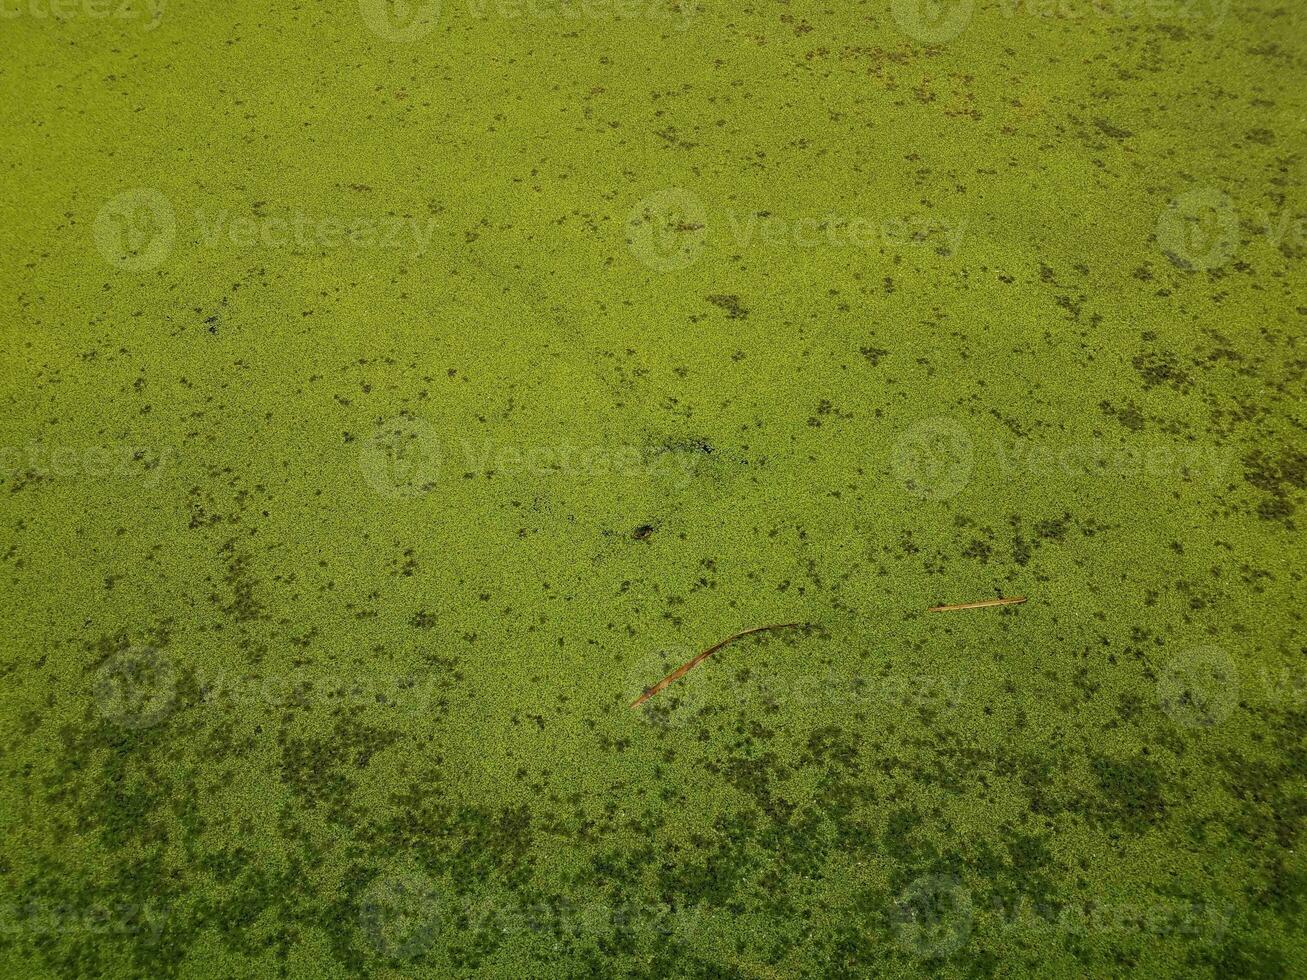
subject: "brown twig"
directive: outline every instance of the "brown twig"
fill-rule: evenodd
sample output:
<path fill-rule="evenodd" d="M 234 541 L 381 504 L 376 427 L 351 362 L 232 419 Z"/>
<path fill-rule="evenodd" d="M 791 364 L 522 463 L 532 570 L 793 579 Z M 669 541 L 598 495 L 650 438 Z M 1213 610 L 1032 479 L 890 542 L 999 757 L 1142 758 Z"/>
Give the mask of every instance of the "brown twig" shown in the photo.
<path fill-rule="evenodd" d="M 798 623 L 787 623 L 755 627 L 742 631 L 731 636 L 702 652 L 675 670 L 651 687 L 647 688 L 630 706 L 635 709 L 679 679 L 714 653 L 737 639 L 759 632 L 799 627 L 805 624 Z"/>
<path fill-rule="evenodd" d="M 940 612 L 1009 605 L 1024 603 L 1027 597 L 1022 597 L 1001 598 L 951 605 L 942 605 L 929 608 L 927 612 Z"/>

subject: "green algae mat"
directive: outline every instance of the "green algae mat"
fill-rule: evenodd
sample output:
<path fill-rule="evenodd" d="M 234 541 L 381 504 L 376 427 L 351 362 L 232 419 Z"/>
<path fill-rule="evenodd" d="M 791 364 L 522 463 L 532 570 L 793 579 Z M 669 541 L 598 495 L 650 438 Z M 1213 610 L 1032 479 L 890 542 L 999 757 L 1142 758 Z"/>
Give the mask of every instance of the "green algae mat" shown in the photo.
<path fill-rule="evenodd" d="M 828 5 L 774 0 L 362 0 L 3 0 L 0 550 L 7 627 L 0 638 L 0 976 L 20 978 L 1301 976 L 1307 968 L 1307 678 L 1303 616 L 1307 279 L 1307 9 L 1298 0 L 881 0 Z M 735 633 L 793 622 L 739 638 L 633 709 L 656 681 Z M 1025 603 L 934 613 L 929 607 L 1003 597 Z"/>

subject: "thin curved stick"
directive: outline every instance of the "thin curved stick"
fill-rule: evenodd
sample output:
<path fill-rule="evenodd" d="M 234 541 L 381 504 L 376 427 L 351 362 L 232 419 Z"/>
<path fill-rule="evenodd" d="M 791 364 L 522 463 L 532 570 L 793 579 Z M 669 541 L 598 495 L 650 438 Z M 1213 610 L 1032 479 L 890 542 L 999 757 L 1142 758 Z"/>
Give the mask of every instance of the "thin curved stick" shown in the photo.
<path fill-rule="evenodd" d="M 754 627 L 735 634 L 702 652 L 678 668 L 651 687 L 647 688 L 631 705 L 632 710 L 638 707 L 679 679 L 714 653 L 737 639 L 759 632 L 799 627 L 806 624 L 798 623 L 787 623 Z"/>
<path fill-rule="evenodd" d="M 1026 596 L 1009 598 L 1000 598 L 953 605 L 942 605 L 929 608 L 926 612 L 940 612 L 1008 605 L 1024 603 L 1026 600 Z"/>

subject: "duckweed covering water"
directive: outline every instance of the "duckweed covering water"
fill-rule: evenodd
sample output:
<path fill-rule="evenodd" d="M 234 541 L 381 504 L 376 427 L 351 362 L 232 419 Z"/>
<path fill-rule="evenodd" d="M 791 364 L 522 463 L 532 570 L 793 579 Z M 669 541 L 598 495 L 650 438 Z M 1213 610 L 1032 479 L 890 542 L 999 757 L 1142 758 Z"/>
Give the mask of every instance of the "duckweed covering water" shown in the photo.
<path fill-rule="evenodd" d="M 1067 3 L 456 3 L 22 0 L 4 7 L 3 388 L 0 541 L 8 626 L 0 637 L 0 972 L 11 977 L 688 976 L 1283 976 L 1303 972 L 1305 676 L 1302 624 L 1305 55 L 1302 10 L 1273 2 Z M 628 707 L 643 688 L 711 644 L 751 626 L 808 623 L 735 642 L 644 706 Z M 927 616 L 929 605 L 1025 594 L 1022 605 Z"/>

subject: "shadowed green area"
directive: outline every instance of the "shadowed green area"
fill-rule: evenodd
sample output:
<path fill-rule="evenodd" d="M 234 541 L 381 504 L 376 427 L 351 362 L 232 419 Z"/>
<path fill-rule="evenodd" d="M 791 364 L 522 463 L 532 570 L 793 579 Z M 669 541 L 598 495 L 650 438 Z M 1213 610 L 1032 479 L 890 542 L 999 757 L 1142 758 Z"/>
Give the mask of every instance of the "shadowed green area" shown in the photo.
<path fill-rule="evenodd" d="M 9 628 L 0 637 L 0 975 L 17 977 L 688 976 L 1287 976 L 1304 972 L 1307 697 L 1303 632 L 1305 123 L 1304 13 L 1300 3 L 741 3 L 227 3 L 20 0 L 2 11 L 0 285 L 6 311 L 0 402 L 0 555 Z M 808 624 L 736 641 L 635 712 L 641 690 L 718 640 L 755 625 Z M 1026 595 L 1020 606 L 926 615 L 929 605 Z"/>

